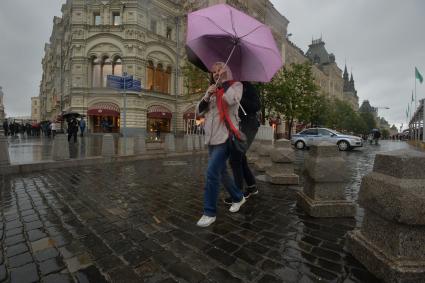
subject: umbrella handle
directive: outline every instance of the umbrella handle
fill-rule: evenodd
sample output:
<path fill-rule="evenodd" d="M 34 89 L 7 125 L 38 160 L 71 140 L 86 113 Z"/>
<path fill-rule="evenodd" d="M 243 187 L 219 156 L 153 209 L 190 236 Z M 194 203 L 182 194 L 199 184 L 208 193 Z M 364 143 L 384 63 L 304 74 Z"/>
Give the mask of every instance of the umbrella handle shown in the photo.
<path fill-rule="evenodd" d="M 228 57 L 225 63 L 225 67 L 227 67 L 228 62 L 230 61 L 231 57 L 232 56 L 237 44 L 234 44 L 233 48 L 232 48 L 231 52 Z M 238 103 L 239 109 L 240 107 L 245 116 L 248 114 L 246 112 L 240 103 L 239 101 Z M 220 80 L 221 74 L 220 74 L 218 79 L 215 84 L 216 87 L 219 80 Z"/>

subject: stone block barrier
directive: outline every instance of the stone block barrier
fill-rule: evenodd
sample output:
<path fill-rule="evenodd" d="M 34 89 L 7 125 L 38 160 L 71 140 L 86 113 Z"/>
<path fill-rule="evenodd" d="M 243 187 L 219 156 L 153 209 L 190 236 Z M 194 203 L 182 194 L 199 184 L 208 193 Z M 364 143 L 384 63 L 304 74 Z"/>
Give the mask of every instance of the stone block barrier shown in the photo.
<path fill-rule="evenodd" d="M 299 176 L 294 173 L 294 168 L 295 154 L 289 140 L 285 139 L 279 139 L 274 144 L 274 148 L 270 152 L 272 164 L 266 171 L 266 180 L 272 184 L 285 185 L 299 185 Z"/>
<path fill-rule="evenodd" d="M 193 141 L 193 148 L 194 150 L 198 150 L 202 149 L 200 147 L 200 140 L 199 135 L 193 134 L 192 136 L 191 134 Z"/>
<path fill-rule="evenodd" d="M 104 134 L 102 137 L 102 151 L 101 155 L 105 157 L 111 156 L 115 155 L 114 136 L 110 134 Z"/>
<path fill-rule="evenodd" d="M 192 135 L 184 135 L 183 141 L 185 149 L 185 150 L 190 151 L 192 151 L 194 148 L 193 144 L 193 140 Z"/>
<path fill-rule="evenodd" d="M 321 142 L 311 146 L 309 155 L 305 160 L 305 168 L 303 174 L 305 181 L 303 192 L 298 192 L 297 204 L 309 215 L 315 217 L 354 217 L 356 212 L 356 207 L 354 203 L 346 199 L 345 189 L 349 179 L 349 173 L 346 165 L 346 161 L 342 158 L 340 153 L 333 143 L 325 142 Z"/>
<path fill-rule="evenodd" d="M 425 152 L 408 149 L 376 154 L 373 171 L 362 179 L 359 195 L 359 203 L 365 210 L 363 221 L 360 228 L 347 234 L 347 246 L 350 253 L 370 271 L 385 282 L 425 282 Z"/>
<path fill-rule="evenodd" d="M 176 150 L 175 138 L 174 134 L 166 134 L 165 137 L 164 142 L 165 140 L 165 150 L 168 152 L 175 152 Z"/>
<path fill-rule="evenodd" d="M 70 147 L 65 134 L 57 134 L 53 140 L 52 151 L 52 159 L 56 161 L 59 161 L 69 159 L 70 157 L 69 147 Z"/>
<path fill-rule="evenodd" d="M 261 144 L 259 141 L 254 140 L 246 154 L 248 164 L 256 164 L 254 163 L 258 160 L 259 156 L 257 151 Z"/>
<path fill-rule="evenodd" d="M 144 154 L 146 151 L 146 139 L 144 135 L 137 135 L 134 139 L 134 152 L 136 155 L 140 154 Z"/>
<path fill-rule="evenodd" d="M 272 163 L 270 155 L 270 151 L 274 148 L 271 141 L 262 141 L 260 146 L 257 148 L 258 158 L 255 162 L 254 165 L 255 170 L 259 172 L 265 172 L 268 168 L 272 166 Z"/>

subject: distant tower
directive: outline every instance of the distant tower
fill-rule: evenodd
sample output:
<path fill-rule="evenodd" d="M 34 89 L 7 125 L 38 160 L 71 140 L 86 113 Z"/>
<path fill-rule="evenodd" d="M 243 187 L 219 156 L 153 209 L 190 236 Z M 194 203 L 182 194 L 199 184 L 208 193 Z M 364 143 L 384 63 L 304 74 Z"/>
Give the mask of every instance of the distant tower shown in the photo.
<path fill-rule="evenodd" d="M 344 82 L 343 87 L 343 91 L 346 92 L 350 91 L 350 84 L 347 70 L 347 66 L 345 65 L 343 76 L 343 80 Z"/>

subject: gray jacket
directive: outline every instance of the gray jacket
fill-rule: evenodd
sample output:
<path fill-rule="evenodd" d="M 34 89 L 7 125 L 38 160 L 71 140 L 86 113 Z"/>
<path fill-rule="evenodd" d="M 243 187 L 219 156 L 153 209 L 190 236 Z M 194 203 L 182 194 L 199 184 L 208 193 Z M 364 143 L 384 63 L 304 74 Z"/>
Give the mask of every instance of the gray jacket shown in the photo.
<path fill-rule="evenodd" d="M 220 120 L 219 112 L 217 106 L 216 100 L 216 96 L 212 95 L 209 99 L 207 92 L 203 98 L 203 100 L 208 103 L 208 107 L 204 111 L 200 113 L 199 108 L 202 101 L 198 103 L 198 105 L 196 108 L 197 115 L 205 117 L 205 124 L 204 128 L 205 132 L 205 144 L 210 145 L 216 145 L 224 143 L 228 139 L 229 135 L 229 131 L 224 121 Z M 229 116 L 233 124 L 237 128 L 239 128 L 239 120 L 238 113 L 239 103 L 241 99 L 242 95 L 243 87 L 240 82 L 236 82 L 231 85 L 223 95 L 223 99 L 227 102 L 228 106 Z"/>

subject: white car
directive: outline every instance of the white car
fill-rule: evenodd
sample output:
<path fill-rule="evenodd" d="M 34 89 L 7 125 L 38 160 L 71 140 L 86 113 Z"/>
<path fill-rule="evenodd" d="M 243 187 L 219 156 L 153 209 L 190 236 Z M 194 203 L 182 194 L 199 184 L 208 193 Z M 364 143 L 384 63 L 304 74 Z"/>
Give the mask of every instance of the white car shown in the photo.
<path fill-rule="evenodd" d="M 343 134 L 331 129 L 323 128 L 310 128 L 302 131 L 298 133 L 293 135 L 291 139 L 291 144 L 295 146 L 298 149 L 302 149 L 307 148 L 314 143 L 325 141 L 335 143 L 341 151 L 347 151 L 352 149 L 356 147 L 363 147 L 363 142 L 362 138 L 356 136 L 348 135 Z"/>

